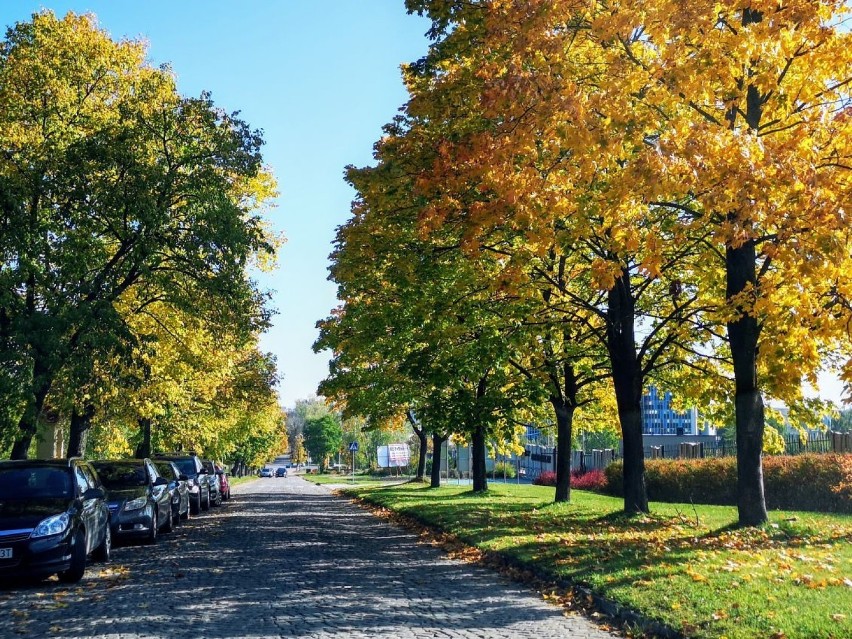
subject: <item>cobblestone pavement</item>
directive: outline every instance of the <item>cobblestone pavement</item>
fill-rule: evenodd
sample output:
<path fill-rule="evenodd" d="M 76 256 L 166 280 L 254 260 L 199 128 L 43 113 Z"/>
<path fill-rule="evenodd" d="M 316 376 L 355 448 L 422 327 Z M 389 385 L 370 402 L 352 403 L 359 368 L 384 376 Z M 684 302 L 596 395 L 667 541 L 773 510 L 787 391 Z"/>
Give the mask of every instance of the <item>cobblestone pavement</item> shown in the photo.
<path fill-rule="evenodd" d="M 599 639 L 613 636 L 579 616 L 567 616 L 526 588 L 510 582 L 486 568 L 449 560 L 436 548 L 417 544 L 417 537 L 298 477 L 283 479 L 261 479 L 234 487 L 234 500 L 180 525 L 173 534 L 161 537 L 155 546 L 131 545 L 115 548 L 110 565 L 91 564 L 81 582 L 69 588 L 53 579 L 37 584 L 0 585 L 0 637 L 79 637 L 201 639 L 224 637 L 280 637 L 509 638 L 513 637 Z"/>

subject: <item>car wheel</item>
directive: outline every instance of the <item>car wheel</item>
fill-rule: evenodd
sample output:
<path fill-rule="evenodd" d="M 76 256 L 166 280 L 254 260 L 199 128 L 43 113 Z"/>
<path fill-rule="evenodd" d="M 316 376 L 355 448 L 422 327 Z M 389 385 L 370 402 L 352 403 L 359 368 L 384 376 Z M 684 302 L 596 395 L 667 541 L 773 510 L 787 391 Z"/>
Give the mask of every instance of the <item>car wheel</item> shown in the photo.
<path fill-rule="evenodd" d="M 199 493 L 195 496 L 191 496 L 190 501 L 190 510 L 192 514 L 196 515 L 200 512 L 201 508 L 201 495 L 199 489 Z"/>
<path fill-rule="evenodd" d="M 104 563 L 109 562 L 111 557 L 111 527 L 107 521 L 103 542 L 93 551 L 93 558 L 97 561 Z"/>
<path fill-rule="evenodd" d="M 180 515 L 180 518 L 184 520 L 188 520 L 190 515 L 190 512 L 192 508 L 192 503 L 191 496 L 189 497 L 187 501 L 187 505 L 186 509 L 184 513 Z"/>
<path fill-rule="evenodd" d="M 214 501 L 214 505 L 218 506 L 222 506 L 221 505 L 223 501 L 223 497 L 221 491 L 217 491 L 215 500 Z"/>
<path fill-rule="evenodd" d="M 71 550 L 71 564 L 68 570 L 59 573 L 59 580 L 65 583 L 75 583 L 80 581 L 84 575 L 86 563 L 86 538 L 84 530 L 78 530 L 75 535 Z"/>
<path fill-rule="evenodd" d="M 159 519 L 158 514 L 156 508 L 155 508 L 152 515 L 152 524 L 149 531 L 146 541 L 150 544 L 156 543 L 158 533 L 159 523 Z"/>
<path fill-rule="evenodd" d="M 205 511 L 209 510 L 211 505 L 210 494 L 209 489 L 208 489 L 205 494 L 205 499 L 203 500 L 201 508 Z"/>

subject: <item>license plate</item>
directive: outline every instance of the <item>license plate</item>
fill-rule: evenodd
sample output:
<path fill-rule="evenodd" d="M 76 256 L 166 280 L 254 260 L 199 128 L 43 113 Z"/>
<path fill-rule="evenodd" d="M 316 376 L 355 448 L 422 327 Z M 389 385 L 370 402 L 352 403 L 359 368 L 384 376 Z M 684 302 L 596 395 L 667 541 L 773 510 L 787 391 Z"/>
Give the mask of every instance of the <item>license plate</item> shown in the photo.
<path fill-rule="evenodd" d="M 0 559 L 11 559 L 13 556 L 13 549 L 11 548 L 0 548 Z"/>

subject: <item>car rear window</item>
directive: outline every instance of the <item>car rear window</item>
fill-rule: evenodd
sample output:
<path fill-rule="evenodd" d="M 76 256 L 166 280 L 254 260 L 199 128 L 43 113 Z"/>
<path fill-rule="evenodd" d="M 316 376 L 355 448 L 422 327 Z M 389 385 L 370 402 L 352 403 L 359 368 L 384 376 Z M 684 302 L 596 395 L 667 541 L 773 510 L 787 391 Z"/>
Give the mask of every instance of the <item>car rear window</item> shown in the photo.
<path fill-rule="evenodd" d="M 50 467 L 33 467 L 29 468 L 0 468 L 0 499 L 8 500 L 13 499 L 26 499 L 69 498 L 72 493 L 72 486 L 68 470 L 64 468 Z"/>
<path fill-rule="evenodd" d="M 116 489 L 128 487 L 146 486 L 148 482 L 147 474 L 143 465 L 135 464 L 112 463 L 95 463 L 94 465 L 103 484 L 109 489 Z"/>

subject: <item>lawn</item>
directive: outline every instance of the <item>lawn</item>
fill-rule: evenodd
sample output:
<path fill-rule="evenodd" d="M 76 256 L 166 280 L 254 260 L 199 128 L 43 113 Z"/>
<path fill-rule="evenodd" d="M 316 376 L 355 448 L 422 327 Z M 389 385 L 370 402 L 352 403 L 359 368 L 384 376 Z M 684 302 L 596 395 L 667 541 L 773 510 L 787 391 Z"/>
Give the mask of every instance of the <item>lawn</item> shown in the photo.
<path fill-rule="evenodd" d="M 353 485 L 353 476 L 350 474 L 344 474 L 331 473 L 327 474 L 312 474 L 300 475 L 305 479 L 318 484 L 344 484 Z M 354 485 L 361 486 L 387 486 L 389 482 L 395 484 L 408 481 L 409 477 L 379 477 L 361 474 L 356 474 Z"/>
<path fill-rule="evenodd" d="M 492 484 L 486 495 L 474 496 L 467 487 L 449 485 L 436 490 L 410 484 L 379 487 L 353 487 L 352 494 L 450 534 L 514 566 L 527 566 L 549 582 L 585 585 L 593 592 L 693 638 L 852 638 L 852 517 L 800 512 L 772 511 L 770 525 L 759 529 L 735 529 L 736 508 L 653 503 L 651 516 L 627 518 L 621 514 L 622 500 L 575 490 L 570 504 L 552 504 L 553 489 L 528 485 Z M 550 596 L 560 599 L 559 591 Z"/>

